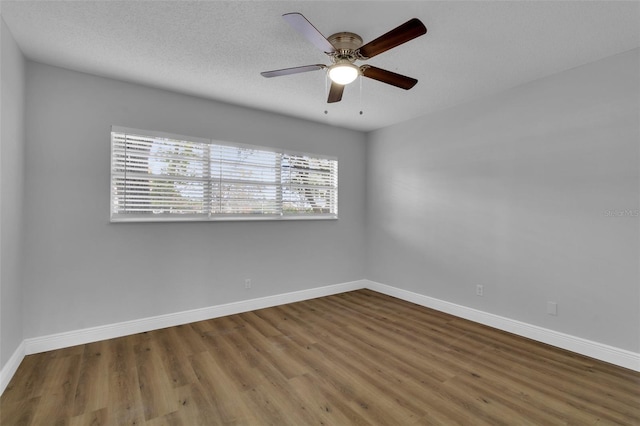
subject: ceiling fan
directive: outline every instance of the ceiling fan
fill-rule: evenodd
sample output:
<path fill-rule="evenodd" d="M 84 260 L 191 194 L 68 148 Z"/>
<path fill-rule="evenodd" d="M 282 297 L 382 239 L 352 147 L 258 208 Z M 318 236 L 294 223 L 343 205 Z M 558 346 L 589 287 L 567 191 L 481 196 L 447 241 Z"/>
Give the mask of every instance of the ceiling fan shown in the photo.
<path fill-rule="evenodd" d="M 353 63 L 358 60 L 366 60 L 418 37 L 425 34 L 427 30 L 423 23 L 418 19 L 414 18 L 364 45 L 361 37 L 355 33 L 347 32 L 340 32 L 325 38 L 301 13 L 287 13 L 282 16 L 291 26 L 299 32 L 309 41 L 329 56 L 332 64 L 328 66 L 323 64 L 316 64 L 262 72 L 261 75 L 268 78 L 313 71 L 327 68 L 331 83 L 327 103 L 339 102 L 342 98 L 345 85 L 351 83 L 360 75 L 407 90 L 414 86 L 419 80 L 366 64 L 358 66 Z"/>

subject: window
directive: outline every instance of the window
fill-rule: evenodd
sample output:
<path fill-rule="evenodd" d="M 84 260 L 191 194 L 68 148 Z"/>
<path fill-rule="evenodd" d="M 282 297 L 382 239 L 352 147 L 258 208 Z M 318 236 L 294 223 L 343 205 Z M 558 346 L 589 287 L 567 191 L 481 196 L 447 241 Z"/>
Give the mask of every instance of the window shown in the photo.
<path fill-rule="evenodd" d="M 149 221 L 309 219 L 336 219 L 338 198 L 337 159 L 332 157 L 292 152 L 264 147 L 217 142 L 205 139 L 179 137 L 155 132 L 127 129 L 113 126 L 111 134 L 111 221 Z"/>

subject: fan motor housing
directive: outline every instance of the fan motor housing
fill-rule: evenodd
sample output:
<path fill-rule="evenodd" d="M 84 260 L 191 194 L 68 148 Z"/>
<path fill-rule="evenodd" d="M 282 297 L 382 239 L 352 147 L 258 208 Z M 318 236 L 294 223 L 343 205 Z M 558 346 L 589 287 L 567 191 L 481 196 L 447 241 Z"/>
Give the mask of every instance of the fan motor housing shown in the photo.
<path fill-rule="evenodd" d="M 329 36 L 327 40 L 339 51 L 346 50 L 354 51 L 362 46 L 363 42 L 362 38 L 358 35 L 354 33 L 348 32 L 340 32 Z"/>

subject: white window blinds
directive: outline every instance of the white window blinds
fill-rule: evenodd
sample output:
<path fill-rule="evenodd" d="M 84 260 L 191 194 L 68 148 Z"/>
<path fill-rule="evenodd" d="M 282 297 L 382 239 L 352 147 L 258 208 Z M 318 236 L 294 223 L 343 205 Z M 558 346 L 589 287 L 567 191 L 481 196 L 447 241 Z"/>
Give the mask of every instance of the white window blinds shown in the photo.
<path fill-rule="evenodd" d="M 111 136 L 111 221 L 214 220 L 262 219 L 337 219 L 338 185 L 338 159 L 313 154 L 295 153 L 263 147 L 224 143 L 202 139 L 188 138 L 131 129 L 118 128 L 113 126 Z"/>
<path fill-rule="evenodd" d="M 337 204 L 337 161 L 324 158 L 314 158 L 307 154 L 296 154 L 284 153 L 281 167 L 282 179 L 283 211 L 290 214 L 331 214 Z"/>
<path fill-rule="evenodd" d="M 246 147 L 211 144 L 210 150 L 212 184 L 211 201 L 211 213 L 219 215 L 229 215 L 234 216 L 241 215 L 277 216 L 281 214 L 280 168 L 282 153 Z"/>

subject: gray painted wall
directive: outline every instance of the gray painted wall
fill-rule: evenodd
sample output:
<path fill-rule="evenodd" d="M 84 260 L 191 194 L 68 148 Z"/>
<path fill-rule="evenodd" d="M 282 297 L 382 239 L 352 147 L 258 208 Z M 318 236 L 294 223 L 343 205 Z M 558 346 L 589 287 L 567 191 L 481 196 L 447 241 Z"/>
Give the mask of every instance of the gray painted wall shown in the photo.
<path fill-rule="evenodd" d="M 4 367 L 6 363 L 21 343 L 23 339 L 21 274 L 22 274 L 23 219 L 25 118 L 25 80 L 24 73 L 25 61 L 4 21 L 0 17 L 1 44 L 0 67 L 0 77 L 1 81 L 0 132 L 0 368 Z"/>
<path fill-rule="evenodd" d="M 639 218 L 606 214 L 639 209 L 639 51 L 632 51 L 531 83 L 491 97 L 365 135 L 341 129 L 79 73 L 31 62 L 26 62 L 26 117 L 20 105 L 24 102 L 24 60 L 2 26 L 2 168 L 1 227 L 2 367 L 22 339 L 366 278 L 419 293 L 637 352 L 640 347 Z M 339 156 L 340 164 L 340 221 L 109 224 L 109 129 L 112 124 Z M 547 316 L 545 306 L 549 300 L 558 302 L 559 316 Z M 485 285 L 485 297 L 475 297 L 475 284 Z M 243 283 L 246 277 L 253 279 L 253 289 L 245 291 Z M 23 298 L 24 337 L 19 323 Z M 24 256 L 17 256 L 24 239 Z M 23 191 L 21 178 L 27 170 Z"/>
<path fill-rule="evenodd" d="M 364 275 L 364 224 L 361 217 L 365 207 L 365 134 L 98 77 L 27 61 L 26 219 L 25 298 L 25 338 L 170 313 L 361 279 Z M 184 135 L 276 147 L 337 156 L 339 161 L 339 221 L 321 221 L 109 224 L 110 162 L 110 128 L 112 124 Z M 252 278 L 253 289 L 244 289 L 244 278 Z"/>
<path fill-rule="evenodd" d="M 368 255 L 366 271 L 369 279 L 436 298 L 636 352 L 640 351 L 639 194 L 640 97 L 639 82 L 639 53 L 637 49 L 527 84 L 497 95 L 370 133 L 367 154 Z M 558 316 L 546 315 L 546 301 L 558 302 Z M 484 284 L 484 297 L 475 296 L 475 284 Z"/>

